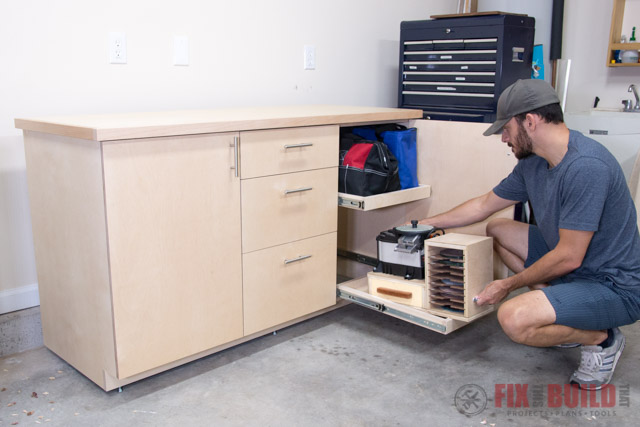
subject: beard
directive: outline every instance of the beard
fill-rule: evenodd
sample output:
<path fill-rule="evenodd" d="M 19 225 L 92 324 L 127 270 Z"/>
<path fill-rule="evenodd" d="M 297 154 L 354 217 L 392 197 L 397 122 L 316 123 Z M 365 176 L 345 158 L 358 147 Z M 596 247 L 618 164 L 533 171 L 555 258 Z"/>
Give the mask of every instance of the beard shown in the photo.
<path fill-rule="evenodd" d="M 532 140 L 527 133 L 522 123 L 518 121 L 518 133 L 514 139 L 515 144 L 511 145 L 515 156 L 519 160 L 520 160 L 530 156 L 533 154 Z"/>

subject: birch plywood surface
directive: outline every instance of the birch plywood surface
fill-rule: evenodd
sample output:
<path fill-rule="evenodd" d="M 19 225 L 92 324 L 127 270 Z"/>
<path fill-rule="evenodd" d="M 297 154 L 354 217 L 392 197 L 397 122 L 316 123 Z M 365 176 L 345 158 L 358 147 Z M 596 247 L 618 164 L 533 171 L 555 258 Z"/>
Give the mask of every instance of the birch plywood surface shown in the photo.
<path fill-rule="evenodd" d="M 100 143 L 30 132 L 25 132 L 25 149 L 36 262 L 44 342 L 46 346 L 96 383 L 103 385 L 104 373 L 116 375 L 114 343 L 105 218 Z"/>
<path fill-rule="evenodd" d="M 271 107 L 206 110 L 172 111 L 139 113 L 71 116 L 15 119 L 15 127 L 26 130 L 32 130 L 85 139 L 106 141 L 113 140 L 223 132 L 305 126 L 328 125 L 409 120 L 422 117 L 422 111 L 403 109 L 367 107 L 333 106 L 315 106 Z"/>
<path fill-rule="evenodd" d="M 244 327 L 245 335 L 249 335 L 290 320 L 335 304 L 336 299 L 335 281 L 336 275 L 335 255 L 336 251 L 336 233 L 334 232 L 312 238 L 289 243 L 246 254 L 243 257 L 244 287 Z"/>
<path fill-rule="evenodd" d="M 149 139 L 104 144 L 104 173 L 113 294 L 113 308 L 119 379 L 126 378 L 242 337 L 242 287 L 240 217 L 240 183 L 230 168 L 234 160 L 233 139 L 236 134 L 222 134 Z"/>

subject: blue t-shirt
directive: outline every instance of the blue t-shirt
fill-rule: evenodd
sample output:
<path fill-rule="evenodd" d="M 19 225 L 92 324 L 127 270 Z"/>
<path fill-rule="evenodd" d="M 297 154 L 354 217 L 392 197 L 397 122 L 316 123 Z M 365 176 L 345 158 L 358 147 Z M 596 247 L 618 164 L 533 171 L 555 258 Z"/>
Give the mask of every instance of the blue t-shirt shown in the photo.
<path fill-rule="evenodd" d="M 574 280 L 609 281 L 622 288 L 640 291 L 640 237 L 638 231 L 635 206 L 619 163 L 601 144 L 571 129 L 567 153 L 559 164 L 549 170 L 547 160 L 535 155 L 520 160 L 510 175 L 493 189 L 494 193 L 504 199 L 523 202 L 529 200 L 536 217 L 536 222 L 549 248 L 554 248 L 559 240 L 559 229 L 590 231 L 594 234 L 581 266 L 563 278 L 569 281 Z"/>

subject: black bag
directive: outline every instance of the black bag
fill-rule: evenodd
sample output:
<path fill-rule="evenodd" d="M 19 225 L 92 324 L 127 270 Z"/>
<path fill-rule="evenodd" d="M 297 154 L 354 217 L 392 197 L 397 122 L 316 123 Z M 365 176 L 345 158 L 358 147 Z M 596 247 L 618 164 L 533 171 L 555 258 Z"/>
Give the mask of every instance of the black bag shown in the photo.
<path fill-rule="evenodd" d="M 399 124 L 383 124 L 383 125 L 359 127 L 353 128 L 353 133 L 365 139 L 383 141 L 398 161 L 399 177 L 402 190 L 418 186 L 417 171 L 417 132 L 415 128 L 408 129 L 404 126 Z"/>
<path fill-rule="evenodd" d="M 365 196 L 400 190 L 400 181 L 398 173 L 398 162 L 386 145 L 379 141 L 370 141 L 349 132 L 341 136 L 340 143 L 339 186 L 339 192 Z"/>

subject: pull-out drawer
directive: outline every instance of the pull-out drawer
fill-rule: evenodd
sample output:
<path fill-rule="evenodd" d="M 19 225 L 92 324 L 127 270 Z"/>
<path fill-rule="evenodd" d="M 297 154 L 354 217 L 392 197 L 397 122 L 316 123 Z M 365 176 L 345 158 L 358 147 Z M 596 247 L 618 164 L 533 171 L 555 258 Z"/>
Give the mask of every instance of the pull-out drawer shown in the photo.
<path fill-rule="evenodd" d="M 339 126 L 315 126 L 295 128 L 242 132 L 241 137 L 240 151 L 241 163 L 241 179 L 331 167 L 338 167 Z"/>
<path fill-rule="evenodd" d="M 368 292 L 368 281 L 366 277 L 349 281 L 338 285 L 338 296 L 346 300 L 414 324 L 444 334 L 448 334 L 485 315 L 493 311 L 493 309 L 489 309 L 475 316 L 467 318 L 454 315 L 448 316 L 440 312 L 436 314 L 427 309 L 412 306 L 396 302 L 390 299 L 379 296 L 373 295 Z"/>
<path fill-rule="evenodd" d="M 337 248 L 337 234 L 336 232 L 262 250 L 243 255 L 244 335 L 249 335 L 271 327 L 333 305 L 337 302 L 335 286 L 336 268 L 335 256 Z"/>
<path fill-rule="evenodd" d="M 336 192 L 338 185 L 338 175 L 337 168 L 324 169 L 259 178 L 243 180 L 241 184 L 242 200 L 242 237 L 244 253 L 301 239 L 337 231 L 337 215 Z"/>

